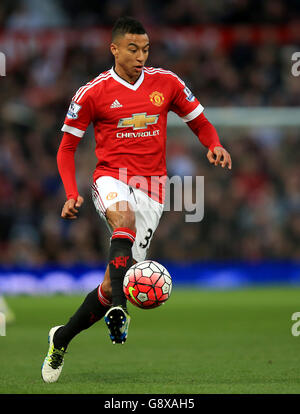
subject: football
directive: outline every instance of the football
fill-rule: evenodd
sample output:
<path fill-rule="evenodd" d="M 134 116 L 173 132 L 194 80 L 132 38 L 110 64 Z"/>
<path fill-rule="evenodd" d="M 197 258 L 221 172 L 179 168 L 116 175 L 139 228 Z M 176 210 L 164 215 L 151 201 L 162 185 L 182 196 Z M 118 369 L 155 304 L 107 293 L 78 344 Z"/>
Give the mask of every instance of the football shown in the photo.
<path fill-rule="evenodd" d="M 129 268 L 124 278 L 123 287 L 124 293 L 127 299 L 134 305 L 143 309 L 151 309 L 159 306 L 166 302 L 170 296 L 172 289 L 172 280 L 170 275 L 166 268 L 160 264 L 152 260 L 144 260 L 146 261 L 138 262 Z"/>

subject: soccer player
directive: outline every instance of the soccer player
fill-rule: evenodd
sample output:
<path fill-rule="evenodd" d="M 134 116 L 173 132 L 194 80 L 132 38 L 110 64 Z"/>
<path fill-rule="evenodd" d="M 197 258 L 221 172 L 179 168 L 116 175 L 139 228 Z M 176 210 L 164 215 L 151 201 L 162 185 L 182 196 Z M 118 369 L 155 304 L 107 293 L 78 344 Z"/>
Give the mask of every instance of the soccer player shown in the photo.
<path fill-rule="evenodd" d="M 174 111 L 192 130 L 208 150 L 207 157 L 210 163 L 231 169 L 231 159 L 229 154 L 220 143 L 216 130 L 203 114 L 203 107 L 181 79 L 170 71 L 159 68 L 145 67 L 149 52 L 149 38 L 141 23 L 129 17 L 119 18 L 113 28 L 110 49 L 114 57 L 114 66 L 80 88 L 73 97 L 62 128 L 64 132 L 57 156 L 58 167 L 64 186 L 67 198 L 61 213 L 62 218 L 72 220 L 77 218 L 78 212 L 84 201 L 77 189 L 74 156 L 78 144 L 82 138 L 89 124 L 93 123 L 96 142 L 96 155 L 98 160 L 93 178 L 92 195 L 96 210 L 111 230 L 111 238 L 108 262 L 103 282 L 91 292 L 87 296 L 79 308 L 65 325 L 52 327 L 49 333 L 49 349 L 42 368 L 42 376 L 45 382 L 56 382 L 62 370 L 66 350 L 71 340 L 79 333 L 104 317 L 113 343 L 124 343 L 127 337 L 130 318 L 126 306 L 126 299 L 123 292 L 123 281 L 126 271 L 135 263 L 145 259 L 151 238 L 156 229 L 163 211 L 164 189 L 162 184 L 166 175 L 166 162 L 165 158 L 167 117 L 168 111 Z"/>

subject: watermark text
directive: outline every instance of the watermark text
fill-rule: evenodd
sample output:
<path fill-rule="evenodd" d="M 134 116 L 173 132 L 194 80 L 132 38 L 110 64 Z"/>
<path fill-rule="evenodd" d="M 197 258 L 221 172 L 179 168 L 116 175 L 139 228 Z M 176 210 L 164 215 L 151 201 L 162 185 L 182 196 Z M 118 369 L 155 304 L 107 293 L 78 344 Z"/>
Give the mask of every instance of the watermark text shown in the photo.
<path fill-rule="evenodd" d="M 2 52 L 0 52 L 0 76 L 6 76 L 6 55 Z"/>
<path fill-rule="evenodd" d="M 103 186 L 100 183 L 98 188 L 94 185 L 93 199 L 96 207 L 100 210 L 105 208 L 104 203 L 108 200 L 110 210 L 126 211 L 127 207 L 127 203 L 120 203 L 118 202 L 127 199 L 132 201 L 131 206 L 135 212 L 136 210 L 153 211 L 153 200 L 163 204 L 163 211 L 181 211 L 186 213 L 184 217 L 186 222 L 201 222 L 204 216 L 204 176 L 153 176 L 149 177 L 139 176 L 135 176 L 127 177 L 127 168 L 120 168 L 118 180 L 128 185 L 130 195 L 125 196 L 124 189 L 115 187 L 112 192 L 110 188 L 106 195 L 106 190 L 102 190 Z M 140 198 L 136 192 L 137 188 L 149 196 Z"/>
<path fill-rule="evenodd" d="M 291 71 L 292 75 L 296 77 L 300 76 L 300 52 L 294 52 L 292 55 L 291 60 L 296 63 L 294 63 L 292 64 Z"/>
<path fill-rule="evenodd" d="M 295 312 L 294 314 L 293 312 L 291 319 L 296 322 L 292 325 L 291 332 L 293 336 L 300 336 L 300 312 Z"/>
<path fill-rule="evenodd" d="M 4 313 L 0 312 L 0 336 L 6 336 L 6 318 Z"/>

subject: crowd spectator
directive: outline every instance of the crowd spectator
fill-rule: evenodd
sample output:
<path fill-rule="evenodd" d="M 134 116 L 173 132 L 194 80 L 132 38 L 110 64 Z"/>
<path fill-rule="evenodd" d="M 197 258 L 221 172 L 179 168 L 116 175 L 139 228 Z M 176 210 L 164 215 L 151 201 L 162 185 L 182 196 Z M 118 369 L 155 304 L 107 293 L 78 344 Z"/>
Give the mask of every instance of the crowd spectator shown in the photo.
<path fill-rule="evenodd" d="M 170 136 L 168 147 L 168 166 L 169 176 L 205 176 L 204 219 L 198 223 L 186 223 L 186 211 L 174 211 L 170 201 L 171 211 L 165 211 L 152 243 L 150 255 L 158 259 L 169 260 L 225 260 L 297 259 L 300 255 L 300 158 L 300 137 L 298 131 L 292 129 L 288 132 L 280 130 L 280 138 L 274 146 L 261 146 L 260 139 L 246 129 L 233 136 L 224 129 L 219 130 L 222 140 L 231 153 L 234 163 L 232 172 L 215 169 L 207 163 L 204 149 L 199 143 L 191 145 L 193 138 L 183 129 L 179 129 L 176 137 Z M 86 136 L 78 150 L 77 165 L 77 174 L 81 191 L 86 200 L 77 221 L 67 222 L 59 218 L 65 195 L 56 169 L 55 151 L 58 145 L 59 133 L 53 132 L 54 144 L 47 146 L 47 140 L 39 140 L 32 134 L 17 134 L 6 126 L 0 145 L 0 211 L 1 249 L 0 264 L 41 265 L 47 263 L 69 264 L 76 262 L 94 263 L 104 261 L 107 253 L 107 230 L 94 210 L 90 195 L 91 165 L 96 165 L 92 154 L 92 135 Z"/>
<path fill-rule="evenodd" d="M 90 0 L 54 0 L 41 2 L 40 0 L 2 0 L 0 8 L 0 21 L 4 27 L 13 28 L 19 28 L 21 23 L 29 28 L 68 26 L 84 27 L 92 25 L 111 25 L 121 14 L 129 14 L 142 19 L 146 24 L 155 25 L 190 25 L 215 23 L 216 24 L 283 24 L 299 15 L 300 9 L 298 0 L 212 0 L 208 1 L 204 0 L 104 0 L 97 2 Z"/>
<path fill-rule="evenodd" d="M 89 197 L 94 164 L 92 129 L 88 131 L 79 147 L 76 162 L 79 188 L 86 200 L 78 220 L 70 223 L 60 219 L 60 211 L 66 197 L 56 167 L 56 154 L 62 134 L 60 130 L 70 99 L 78 88 L 110 66 L 112 62 L 106 44 L 94 38 L 81 44 L 49 43 L 48 49 L 34 49 L 1 80 L 0 141 L 0 265 L 42 265 L 46 263 L 70 264 L 78 261 L 91 263 L 105 261 L 107 252 L 106 227 L 102 225 Z M 205 215 L 200 223 L 185 223 L 185 211 L 165 211 L 152 243 L 150 255 L 158 260 L 250 259 L 300 259 L 300 134 L 295 128 L 253 132 L 249 129 L 230 131 L 219 129 L 220 137 L 232 155 L 233 171 L 225 173 L 208 165 L 203 147 L 192 145 L 193 137 L 188 135 L 188 128 L 170 135 L 168 145 L 168 166 L 170 175 L 205 176 Z M 229 48 L 214 47 L 210 42 L 197 45 L 177 42 L 175 48 L 174 40 L 164 36 L 164 25 L 190 25 L 211 23 L 228 26 L 239 23 L 284 24 L 290 19 L 295 19 L 299 9 L 298 2 L 278 0 L 268 1 L 232 0 L 229 7 L 226 0 L 197 1 L 193 0 L 158 2 L 115 0 L 97 2 L 74 0 L 54 1 L 48 2 L 12 0 L 0 2 L 0 25 L 4 34 L 16 31 L 60 27 L 80 28 L 95 25 L 109 26 L 121 13 L 128 13 L 161 30 L 161 36 L 154 36 L 149 65 L 167 67 L 181 76 L 205 107 L 246 106 L 300 106 L 300 93 L 299 80 L 292 77 L 286 65 L 286 55 L 298 44 L 278 45 L 274 39 L 267 38 L 258 45 L 249 40 L 249 31 L 240 27 L 238 38 Z M 268 140 L 269 132 L 273 138 Z"/>

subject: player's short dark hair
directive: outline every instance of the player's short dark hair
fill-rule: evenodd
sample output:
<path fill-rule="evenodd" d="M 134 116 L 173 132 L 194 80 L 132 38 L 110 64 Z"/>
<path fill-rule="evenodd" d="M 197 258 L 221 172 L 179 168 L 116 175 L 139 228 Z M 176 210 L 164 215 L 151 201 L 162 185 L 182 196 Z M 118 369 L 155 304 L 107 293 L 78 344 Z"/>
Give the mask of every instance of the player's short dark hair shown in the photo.
<path fill-rule="evenodd" d="M 124 17 L 120 17 L 115 23 L 112 30 L 112 40 L 119 36 L 123 36 L 127 33 L 134 34 L 146 34 L 146 31 L 142 24 L 137 20 L 131 17 L 125 16 Z"/>

